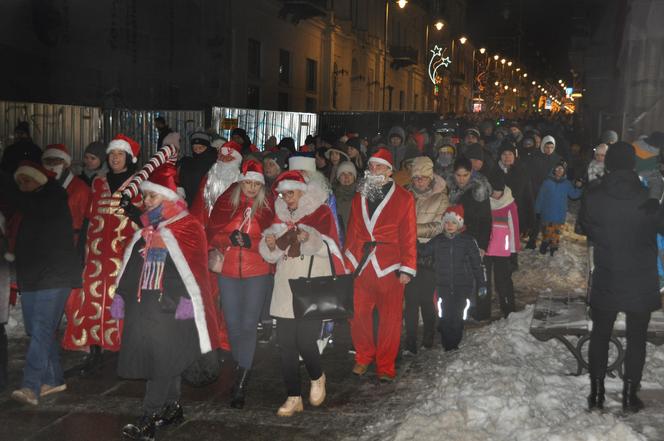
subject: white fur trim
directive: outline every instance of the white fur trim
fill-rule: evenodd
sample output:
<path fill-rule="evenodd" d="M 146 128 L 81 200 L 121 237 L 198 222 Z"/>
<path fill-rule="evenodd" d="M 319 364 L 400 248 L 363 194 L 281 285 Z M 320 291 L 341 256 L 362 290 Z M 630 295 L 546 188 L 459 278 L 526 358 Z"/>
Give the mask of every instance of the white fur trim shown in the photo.
<path fill-rule="evenodd" d="M 415 276 L 417 272 L 415 269 L 405 266 L 400 266 L 399 270 L 400 272 L 408 274 L 414 277 Z"/>
<path fill-rule="evenodd" d="M 52 158 L 56 158 L 63 159 L 66 163 L 71 164 L 72 159 L 70 155 L 57 148 L 49 148 L 44 151 L 42 155 L 42 159 Z"/>
<path fill-rule="evenodd" d="M 259 243 L 259 252 L 264 259 L 269 263 L 273 264 L 278 262 L 280 258 L 282 258 L 285 253 L 277 247 L 272 251 L 268 248 L 265 242 L 265 236 L 272 234 L 279 237 L 285 233 L 288 227 L 285 224 L 277 223 L 272 225 L 262 232 L 263 236 Z"/>
<path fill-rule="evenodd" d="M 276 191 L 279 192 L 295 190 L 300 190 L 306 192 L 307 188 L 307 184 L 305 183 L 293 180 L 283 180 L 279 182 L 276 188 Z"/>
<path fill-rule="evenodd" d="M 154 192 L 163 196 L 167 199 L 172 201 L 176 201 L 182 197 L 176 192 L 164 186 L 155 183 L 151 181 L 146 180 L 146 181 L 141 182 L 140 187 L 142 191 L 149 191 Z"/>
<path fill-rule="evenodd" d="M 457 224 L 459 228 L 463 227 L 464 223 L 464 219 L 460 217 L 457 213 L 449 212 L 447 212 L 443 215 L 442 219 L 443 225 L 446 221 L 450 221 Z"/>
<path fill-rule="evenodd" d="M 244 181 L 256 181 L 265 184 L 265 182 L 263 174 L 256 172 L 252 171 L 248 171 L 245 175 L 241 175 L 238 179 L 239 182 Z"/>
<path fill-rule="evenodd" d="M 109 144 L 106 150 L 106 154 L 110 154 L 111 150 L 120 150 L 125 152 L 131 156 L 133 164 L 137 162 L 137 158 L 135 157 L 130 145 L 128 142 L 122 139 L 113 139 Z"/>
<path fill-rule="evenodd" d="M 220 154 L 224 156 L 232 155 L 237 161 L 241 162 L 243 158 L 242 157 L 241 153 L 234 149 L 227 147 L 222 147 L 220 150 Z"/>
<path fill-rule="evenodd" d="M 355 257 L 349 249 L 348 248 L 345 252 L 346 257 L 347 257 L 354 269 L 356 269 L 358 265 L 359 262 L 357 261 Z"/>
<path fill-rule="evenodd" d="M 393 168 L 392 164 L 388 161 L 382 158 L 376 157 L 370 157 L 368 161 L 369 162 L 374 162 L 388 166 L 390 169 L 394 169 Z"/>
<path fill-rule="evenodd" d="M 15 261 L 15 256 L 13 253 L 7 252 L 5 254 L 4 252 L 4 257 L 7 262 L 11 262 L 10 263 Z"/>
<path fill-rule="evenodd" d="M 48 177 L 44 173 L 37 169 L 33 167 L 23 165 L 25 166 L 19 166 L 14 174 L 15 180 L 18 175 L 24 175 L 28 176 L 36 181 L 41 185 L 45 185 L 48 181 Z"/>
<path fill-rule="evenodd" d="M 66 190 L 73 180 L 74 176 L 73 173 L 70 172 L 72 171 L 68 171 L 68 175 L 65 179 L 62 185 L 63 189 L 64 187 Z"/>
<path fill-rule="evenodd" d="M 288 159 L 288 166 L 289 170 L 312 171 L 316 171 L 315 158 L 303 156 L 295 156 Z"/>

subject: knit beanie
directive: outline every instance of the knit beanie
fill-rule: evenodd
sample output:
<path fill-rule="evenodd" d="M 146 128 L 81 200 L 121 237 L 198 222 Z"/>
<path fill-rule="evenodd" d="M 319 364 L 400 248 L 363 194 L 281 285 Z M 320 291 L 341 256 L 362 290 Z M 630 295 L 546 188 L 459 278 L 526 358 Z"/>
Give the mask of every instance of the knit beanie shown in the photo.
<path fill-rule="evenodd" d="M 190 138 L 190 144 L 193 145 L 195 144 L 204 145 L 210 148 L 211 144 L 211 140 L 210 135 L 205 132 L 201 131 L 197 131 L 193 133 L 192 134 Z M 164 139 L 164 143 L 166 143 L 165 141 Z"/>
<path fill-rule="evenodd" d="M 462 205 L 454 205 L 447 208 L 442 218 L 443 224 L 448 221 L 452 222 L 457 224 L 460 230 L 464 224 L 464 210 Z"/>
<path fill-rule="evenodd" d="M 427 156 L 421 156 L 415 158 L 411 166 L 411 177 L 427 177 L 431 178 L 433 175 L 433 163 L 431 159 Z"/>
<path fill-rule="evenodd" d="M 621 170 L 631 170 L 635 169 L 636 159 L 634 148 L 631 144 L 622 141 L 618 141 L 610 146 L 605 157 L 605 167 L 609 172 Z"/>
<path fill-rule="evenodd" d="M 471 144 L 466 147 L 465 154 L 466 158 L 470 159 L 474 159 L 484 161 L 484 157 L 482 145 L 478 143 L 473 143 L 475 144 Z"/>
<path fill-rule="evenodd" d="M 613 144 L 617 142 L 618 140 L 618 133 L 612 130 L 607 130 L 602 133 L 602 134 L 600 138 L 600 142 L 606 144 Z"/>
<path fill-rule="evenodd" d="M 336 175 L 337 179 L 339 178 L 342 173 L 348 173 L 352 174 L 355 179 L 357 178 L 357 171 L 355 165 L 350 161 L 343 161 L 337 166 Z"/>
<path fill-rule="evenodd" d="M 106 157 L 106 145 L 99 141 L 92 141 L 85 149 L 85 154 L 90 154 L 95 156 L 103 162 Z"/>
<path fill-rule="evenodd" d="M 498 169 L 495 172 L 491 173 L 488 180 L 490 185 L 491 185 L 492 191 L 504 191 L 505 187 L 505 174 L 502 170 Z"/>
<path fill-rule="evenodd" d="M 516 158 L 517 154 L 517 150 L 515 145 L 512 140 L 508 139 L 510 138 L 505 138 L 501 143 L 498 149 L 498 157 L 500 157 L 505 151 L 509 151 L 513 153 Z"/>

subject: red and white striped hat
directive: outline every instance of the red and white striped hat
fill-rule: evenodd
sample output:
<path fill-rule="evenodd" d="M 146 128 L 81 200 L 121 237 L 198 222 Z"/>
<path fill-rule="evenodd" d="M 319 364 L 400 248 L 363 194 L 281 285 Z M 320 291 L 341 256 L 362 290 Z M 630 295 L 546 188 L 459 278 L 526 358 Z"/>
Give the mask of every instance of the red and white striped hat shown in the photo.
<path fill-rule="evenodd" d="M 368 162 L 374 162 L 382 164 L 387 166 L 393 169 L 393 159 L 392 155 L 388 150 L 384 148 L 380 148 L 369 158 Z"/>
<path fill-rule="evenodd" d="M 256 181 L 265 184 L 265 181 L 263 171 L 263 166 L 260 162 L 253 159 L 248 159 L 242 164 L 242 168 L 241 175 L 238 179 L 238 181 Z"/>
<path fill-rule="evenodd" d="M 305 179 L 303 175 L 300 171 L 292 170 L 284 172 L 277 177 L 273 185 L 274 192 L 279 193 L 286 191 L 298 190 L 305 191 L 307 190 L 307 185 Z"/>
<path fill-rule="evenodd" d="M 65 163 L 70 164 L 72 159 L 70 154 L 67 148 L 64 144 L 52 144 L 47 146 L 42 154 L 42 159 L 53 158 L 63 159 Z"/>
<path fill-rule="evenodd" d="M 140 146 L 138 142 L 128 137 L 123 134 L 117 134 L 115 138 L 110 142 L 105 152 L 108 154 L 113 150 L 120 150 L 125 152 L 132 157 L 132 162 L 136 164 L 138 156 L 140 152 Z"/>

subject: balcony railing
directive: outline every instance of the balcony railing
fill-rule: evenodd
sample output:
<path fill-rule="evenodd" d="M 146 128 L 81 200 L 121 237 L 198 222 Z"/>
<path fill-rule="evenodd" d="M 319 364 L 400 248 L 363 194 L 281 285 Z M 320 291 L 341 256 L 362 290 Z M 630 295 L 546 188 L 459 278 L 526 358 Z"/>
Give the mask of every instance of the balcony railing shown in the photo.
<path fill-rule="evenodd" d="M 412 65 L 417 64 L 418 60 L 418 50 L 414 48 L 407 46 L 392 46 L 390 49 L 390 54 L 392 58 L 392 62 L 391 64 L 392 68 L 397 69 Z"/>
<path fill-rule="evenodd" d="M 316 17 L 324 17 L 327 13 L 327 0 L 281 0 L 283 5 L 279 13 L 279 17 L 286 18 L 295 24 L 302 20 L 305 20 Z"/>

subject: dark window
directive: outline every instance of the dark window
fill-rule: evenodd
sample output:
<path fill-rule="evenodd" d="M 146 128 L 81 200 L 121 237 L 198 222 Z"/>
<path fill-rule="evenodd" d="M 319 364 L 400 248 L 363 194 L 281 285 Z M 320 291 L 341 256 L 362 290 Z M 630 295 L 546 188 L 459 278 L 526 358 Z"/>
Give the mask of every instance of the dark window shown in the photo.
<path fill-rule="evenodd" d="M 258 109 L 260 106 L 260 88 L 257 86 L 249 85 L 247 89 L 247 107 L 253 109 Z"/>
<path fill-rule="evenodd" d="M 317 88 L 317 61 L 310 59 L 306 59 L 306 90 L 310 92 L 316 92 Z"/>
<path fill-rule="evenodd" d="M 252 39 L 248 39 L 248 76 L 252 78 L 259 78 L 261 73 L 261 43 L 258 41 Z"/>
<path fill-rule="evenodd" d="M 289 107 L 289 97 L 288 93 L 280 92 L 278 95 L 278 110 L 283 111 L 287 111 Z"/>
<path fill-rule="evenodd" d="M 279 79 L 280 83 L 285 84 L 290 84 L 290 52 L 285 50 L 280 50 L 279 55 Z"/>
<path fill-rule="evenodd" d="M 315 98 L 307 97 L 305 100 L 305 111 L 307 112 L 314 113 L 317 111 L 316 106 L 316 100 Z"/>

